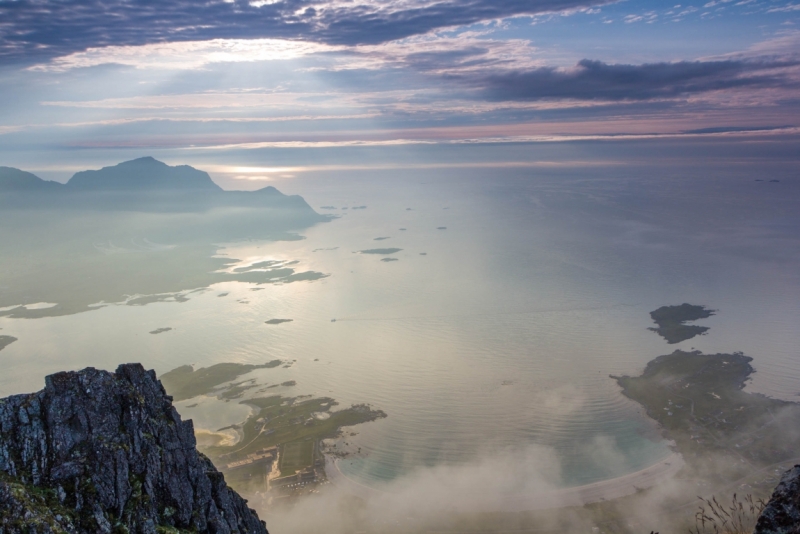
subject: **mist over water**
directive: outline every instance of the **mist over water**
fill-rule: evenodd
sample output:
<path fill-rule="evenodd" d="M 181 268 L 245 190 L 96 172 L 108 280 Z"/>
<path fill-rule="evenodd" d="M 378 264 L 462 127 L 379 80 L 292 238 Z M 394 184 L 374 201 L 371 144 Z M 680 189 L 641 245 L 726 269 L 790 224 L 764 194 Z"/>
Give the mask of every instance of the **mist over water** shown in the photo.
<path fill-rule="evenodd" d="M 387 490 L 421 514 L 459 502 L 467 510 L 490 493 L 495 500 L 600 481 L 638 471 L 667 457 L 671 451 L 639 407 L 623 397 L 611 375 L 638 374 L 649 360 L 678 348 L 715 352 L 742 351 L 754 358 L 755 376 L 748 389 L 790 399 L 800 392 L 800 335 L 795 322 L 800 310 L 800 207 L 796 181 L 765 184 L 732 172 L 727 178 L 703 175 L 646 177 L 647 170 L 552 172 L 482 168 L 453 175 L 431 171 L 321 175 L 272 183 L 284 192 L 301 195 L 319 212 L 339 217 L 302 231 L 305 240 L 221 242 L 217 254 L 246 266 L 267 260 L 297 261 L 298 269 L 328 274 L 322 279 L 261 286 L 231 280 L 185 296 L 185 302 L 158 302 L 141 306 L 112 305 L 91 312 L 31 320 L 0 318 L 0 332 L 20 339 L 0 353 L 5 366 L 0 385 L 2 395 L 39 389 L 46 373 L 89 365 L 111 369 L 121 362 L 137 360 L 161 373 L 186 364 L 205 366 L 222 362 L 260 363 L 277 358 L 295 362 L 290 368 L 262 369 L 249 374 L 264 385 L 296 380 L 297 386 L 269 390 L 280 394 L 332 396 L 344 406 L 363 401 L 387 412 L 389 417 L 348 430 L 338 445 L 353 454 L 338 464 L 343 475 L 367 488 Z M 712 327 L 709 334 L 671 347 L 649 330 L 649 312 L 664 304 L 704 304 L 720 312 L 698 324 Z M 182 416 L 194 419 L 198 428 L 212 431 L 246 417 L 240 404 L 208 399 L 177 404 Z M 359 254 L 359 250 L 398 248 L 391 254 Z M 293 319 L 288 324 L 264 325 L 272 318 Z M 439 490 L 411 498 L 420 486 Z M 481 496 L 466 489 L 481 480 Z M 164 326 L 174 329 L 154 336 L 148 333 Z"/>

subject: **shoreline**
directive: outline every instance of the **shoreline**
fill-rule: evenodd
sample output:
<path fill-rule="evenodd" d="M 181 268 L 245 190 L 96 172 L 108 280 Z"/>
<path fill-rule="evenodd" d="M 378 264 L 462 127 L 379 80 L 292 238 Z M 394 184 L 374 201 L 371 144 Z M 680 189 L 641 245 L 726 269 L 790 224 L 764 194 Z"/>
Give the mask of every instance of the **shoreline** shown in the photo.
<path fill-rule="evenodd" d="M 504 499 L 504 505 L 486 511 L 512 512 L 581 506 L 621 498 L 654 486 L 663 480 L 674 476 L 684 467 L 685 462 L 679 453 L 674 452 L 661 460 L 641 470 L 614 478 L 578 486 L 508 498 Z M 325 455 L 325 468 L 327 479 L 339 489 L 366 500 L 370 498 L 384 496 L 390 493 L 360 483 L 346 476 L 338 466 L 339 459 Z"/>

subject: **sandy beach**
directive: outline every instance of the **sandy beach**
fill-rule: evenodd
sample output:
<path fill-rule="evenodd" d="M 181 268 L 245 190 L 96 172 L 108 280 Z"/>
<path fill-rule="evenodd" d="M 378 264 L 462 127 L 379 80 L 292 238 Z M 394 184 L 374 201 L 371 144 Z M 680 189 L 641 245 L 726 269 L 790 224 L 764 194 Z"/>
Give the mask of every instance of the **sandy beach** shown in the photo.
<path fill-rule="evenodd" d="M 618 498 L 630 495 L 640 490 L 652 487 L 662 481 L 672 477 L 686 464 L 680 454 L 675 453 L 644 469 L 618 477 L 589 484 L 539 493 L 513 496 L 503 499 L 503 505 L 494 511 L 515 512 L 530 510 L 584 505 Z M 326 474 L 331 483 L 341 490 L 364 499 L 385 496 L 387 492 L 364 485 L 349 478 L 343 474 L 338 465 L 339 459 L 326 457 Z"/>

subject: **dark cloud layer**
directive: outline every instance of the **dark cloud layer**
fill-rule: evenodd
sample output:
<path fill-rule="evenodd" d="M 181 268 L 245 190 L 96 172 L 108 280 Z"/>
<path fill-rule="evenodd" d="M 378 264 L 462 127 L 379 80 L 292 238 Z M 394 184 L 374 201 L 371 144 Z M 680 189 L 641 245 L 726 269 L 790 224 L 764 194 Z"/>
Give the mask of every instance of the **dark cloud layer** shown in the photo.
<path fill-rule="evenodd" d="M 470 83 L 481 86 L 488 97 L 498 100 L 534 100 L 551 98 L 612 101 L 663 98 L 743 87 L 794 87 L 798 83 L 775 69 L 793 66 L 798 62 L 755 61 L 751 60 L 700 61 L 633 65 L 617 65 L 584 59 L 573 69 L 567 70 L 545 67 L 523 72 L 519 71 L 498 74 L 470 80 Z"/>
<path fill-rule="evenodd" d="M 270 4 L 245 0 L 224 1 L 172 0 L 167 1 L 145 0 L 0 0 L 0 63 L 29 62 L 64 55 L 94 47 L 222 38 L 277 38 L 304 39 L 335 44 L 355 44 L 378 43 L 428 32 L 439 28 L 463 25 L 510 16 L 554 12 L 606 3 L 611 0 L 447 0 L 440 2 L 419 1 L 400 4 L 384 0 L 365 0 L 361 3 L 311 0 L 281 0 Z"/>

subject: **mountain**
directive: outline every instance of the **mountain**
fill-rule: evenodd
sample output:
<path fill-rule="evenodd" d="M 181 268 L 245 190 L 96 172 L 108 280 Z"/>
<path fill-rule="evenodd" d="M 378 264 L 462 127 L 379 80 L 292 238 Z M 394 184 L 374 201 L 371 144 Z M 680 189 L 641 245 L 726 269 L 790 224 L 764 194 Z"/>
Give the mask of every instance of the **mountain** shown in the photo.
<path fill-rule="evenodd" d="M 208 459 L 197 451 L 192 422 L 182 421 L 153 371 L 147 371 L 139 364 L 119 365 L 115 373 L 88 368 L 78 372 L 62 372 L 47 377 L 44 390 L 31 394 L 17 395 L 0 400 L 0 530 L 6 534 L 65 532 L 75 534 L 114 533 L 201 532 L 235 534 L 268 534 L 265 525 L 238 494 L 227 486 L 223 476 Z"/>
<path fill-rule="evenodd" d="M 198 191 L 223 191 L 220 187 L 213 182 L 207 173 L 196 169 L 188 165 L 170 166 L 151 157 L 144 157 L 97 170 L 91 170 L 78 172 L 67 182 L 67 187 L 74 190 L 93 191 L 142 191 L 171 190 Z"/>
<path fill-rule="evenodd" d="M 12 209 L 53 209 L 68 210 L 164 212 L 195 212 L 225 207 L 262 209 L 267 208 L 284 219 L 291 218 L 304 226 L 329 219 L 316 213 L 301 196 L 285 195 L 273 187 L 268 186 L 256 191 L 226 191 L 213 182 L 208 173 L 186 165 L 170 166 L 151 157 L 144 157 L 100 169 L 76 172 L 66 184 L 45 181 L 30 173 L 7 167 L 0 167 L 0 207 Z"/>
<path fill-rule="evenodd" d="M 31 173 L 10 167 L 0 166 L 0 192 L 33 191 L 47 191 L 64 190 L 64 185 L 57 182 L 50 181 L 46 181 Z"/>
<path fill-rule="evenodd" d="M 791 469 L 786 471 L 758 519 L 755 527 L 754 534 L 794 534 L 800 532 L 800 465 L 796 465 Z"/>

